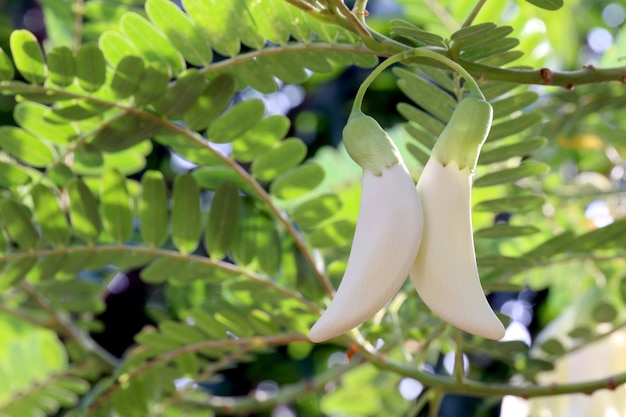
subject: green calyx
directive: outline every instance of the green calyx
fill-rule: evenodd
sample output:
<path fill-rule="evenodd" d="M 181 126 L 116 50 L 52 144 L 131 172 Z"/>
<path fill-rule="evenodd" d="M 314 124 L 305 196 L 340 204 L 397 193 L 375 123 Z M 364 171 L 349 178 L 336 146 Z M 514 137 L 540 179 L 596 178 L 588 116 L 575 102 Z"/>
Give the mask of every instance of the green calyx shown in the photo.
<path fill-rule="evenodd" d="M 445 165 L 452 161 L 456 161 L 460 170 L 469 167 L 470 171 L 475 168 L 480 150 L 487 137 L 491 127 L 493 112 L 491 105 L 484 99 L 469 96 L 461 100 L 455 109 L 449 122 L 441 134 L 434 147 L 431 155 Z"/>
<path fill-rule="evenodd" d="M 367 115 L 358 110 L 353 109 L 343 130 L 343 140 L 345 148 L 352 159 L 365 170 L 370 172 L 378 176 L 382 175 L 383 170 L 399 163 L 401 159 L 397 148 L 391 139 L 374 118 Z"/>

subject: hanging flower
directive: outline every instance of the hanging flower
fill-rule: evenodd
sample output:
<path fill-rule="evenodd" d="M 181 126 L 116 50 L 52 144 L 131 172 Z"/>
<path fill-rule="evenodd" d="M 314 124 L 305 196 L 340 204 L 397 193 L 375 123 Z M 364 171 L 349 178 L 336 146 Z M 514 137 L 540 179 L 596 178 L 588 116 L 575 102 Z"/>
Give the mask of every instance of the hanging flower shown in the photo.
<path fill-rule="evenodd" d="M 412 179 L 392 141 L 374 119 L 361 113 L 351 116 L 344 130 L 344 143 L 350 155 L 363 167 L 362 188 L 359 215 L 346 270 L 336 294 L 327 309 L 311 329 L 309 337 L 314 342 L 325 341 L 356 327 L 379 311 L 398 291 L 405 281 L 419 248 L 422 234 L 422 210 Z"/>
<path fill-rule="evenodd" d="M 411 271 L 411 279 L 418 293 L 426 305 L 444 320 L 465 331 L 490 339 L 503 338 L 505 329 L 489 305 L 482 289 L 477 268 L 471 224 L 471 175 L 477 159 L 479 150 L 489 131 L 492 117 L 492 108 L 486 101 L 468 97 L 460 102 L 450 121 L 437 142 L 418 182 L 417 188 L 423 207 L 425 220 L 422 245 Z"/>
<path fill-rule="evenodd" d="M 432 51 L 416 49 L 405 53 L 394 55 L 373 71 L 361 86 L 356 96 L 351 115 L 343 132 L 345 146 L 350 156 L 364 169 L 360 212 L 346 271 L 334 299 L 310 332 L 312 342 L 325 341 L 361 324 L 385 305 L 401 287 L 409 271 L 417 292 L 428 307 L 445 320 L 463 330 L 492 340 L 504 337 L 504 327 L 490 307 L 482 289 L 477 268 L 471 224 L 471 176 L 477 162 L 479 151 L 490 130 L 493 110 L 470 75 L 459 65 Z M 473 94 L 460 101 L 435 146 L 416 188 L 393 142 L 375 120 L 359 110 L 367 86 L 386 66 L 412 56 L 425 56 L 444 63 L 464 75 Z"/>

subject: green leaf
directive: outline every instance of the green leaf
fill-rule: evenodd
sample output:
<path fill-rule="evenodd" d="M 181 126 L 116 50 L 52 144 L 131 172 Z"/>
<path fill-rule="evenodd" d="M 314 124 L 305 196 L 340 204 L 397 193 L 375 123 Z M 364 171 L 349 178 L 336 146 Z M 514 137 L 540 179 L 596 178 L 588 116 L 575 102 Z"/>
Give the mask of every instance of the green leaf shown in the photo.
<path fill-rule="evenodd" d="M 155 122 L 131 113 L 120 113 L 100 127 L 100 128 L 89 144 L 95 151 L 114 152 L 118 152 L 132 147 L 153 136 L 161 130 L 161 125 Z"/>
<path fill-rule="evenodd" d="M 526 162 L 515 168 L 505 169 L 484 175 L 476 179 L 474 182 L 474 187 L 484 187 L 514 182 L 526 177 L 540 175 L 549 171 L 549 167 L 547 164 L 536 162 Z"/>
<path fill-rule="evenodd" d="M 575 237 L 574 233 L 570 231 L 566 231 L 540 244 L 523 255 L 530 258 L 545 257 L 549 257 L 563 252 L 567 250 L 570 243 Z"/>
<path fill-rule="evenodd" d="M 11 126 L 0 126 L 0 148 L 9 153 L 10 155 L 23 162 L 34 167 L 41 168 L 45 167 L 54 161 L 55 156 L 51 148 L 38 138 L 24 130 Z"/>
<path fill-rule="evenodd" d="M 289 118 L 281 115 L 270 115 L 259 122 L 250 129 L 242 134 L 233 144 L 233 156 L 237 161 L 244 162 L 249 162 L 258 156 L 272 149 L 276 143 L 286 135 L 289 130 L 290 124 Z"/>
<path fill-rule="evenodd" d="M 507 116 L 517 111 L 521 111 L 538 100 L 538 93 L 527 91 L 517 94 L 492 102 L 493 112 L 493 118 L 496 119 L 505 116 Z"/>
<path fill-rule="evenodd" d="M 22 257 L 14 261 L 8 262 L 0 275 L 0 290 L 4 290 L 13 286 L 18 282 L 25 278 L 30 270 L 35 265 L 37 258 L 35 257 Z"/>
<path fill-rule="evenodd" d="M 234 78 L 227 74 L 221 74 L 210 82 L 195 102 L 183 116 L 183 120 L 188 127 L 193 130 L 202 130 L 207 128 L 226 108 L 230 102 L 236 90 L 236 86 Z"/>
<path fill-rule="evenodd" d="M 183 0 L 182 3 L 184 8 L 193 20 L 202 33 L 202 38 L 207 39 L 214 49 L 221 55 L 232 57 L 238 54 L 240 50 L 240 46 L 237 27 L 239 22 L 232 17 L 239 16 L 246 12 L 244 4 L 239 2 L 235 3 L 226 3 L 220 0 Z"/>
<path fill-rule="evenodd" d="M 408 38 L 417 42 L 417 44 L 443 47 L 445 45 L 442 37 L 438 35 L 419 29 L 418 27 L 406 21 L 398 19 L 391 20 L 391 35 L 399 35 Z"/>
<path fill-rule="evenodd" d="M 66 244 L 70 235 L 70 230 L 66 214 L 60 205 L 60 201 L 56 193 L 51 189 L 41 184 L 36 184 L 31 191 L 31 195 L 33 200 L 34 214 L 45 238 L 53 244 L 62 246 Z"/>
<path fill-rule="evenodd" d="M 301 84 L 307 80 L 309 76 L 306 72 L 302 62 L 297 55 L 291 56 L 286 54 L 282 55 L 273 55 L 265 56 L 256 60 L 257 70 L 267 74 L 271 74 L 278 78 L 287 84 Z"/>
<path fill-rule="evenodd" d="M 150 19 L 167 37 L 173 45 L 184 57 L 190 64 L 198 66 L 208 66 L 212 60 L 212 50 L 208 41 L 204 38 L 198 28 L 185 13 L 171 1 L 165 0 L 148 0 L 145 5 L 146 11 Z"/>
<path fill-rule="evenodd" d="M 439 136 L 445 127 L 444 123 L 421 110 L 413 106 L 406 103 L 398 103 L 397 108 L 398 112 L 407 120 L 416 124 L 420 127 L 436 137 Z M 434 145 L 434 143 L 430 146 Z"/>
<path fill-rule="evenodd" d="M 249 184 L 246 183 L 231 167 L 221 165 L 219 166 L 208 166 L 195 169 L 192 174 L 201 187 L 211 190 L 217 189 L 223 182 L 228 181 L 236 183 L 239 189 L 240 189 L 246 193 L 254 193 Z"/>
<path fill-rule="evenodd" d="M 42 84 L 46 77 L 46 68 L 43 53 L 35 36 L 27 30 L 19 29 L 12 32 L 10 36 L 10 47 L 15 65 L 25 80 L 30 83 L 37 84 Z"/>
<path fill-rule="evenodd" d="M 292 214 L 292 220 L 302 228 L 314 228 L 331 218 L 342 208 L 342 202 L 338 195 L 326 193 L 310 199 L 295 207 Z"/>
<path fill-rule="evenodd" d="M 191 253 L 197 248 L 201 232 L 200 191 L 198 186 L 192 174 L 184 174 L 176 177 L 174 184 L 172 199 L 172 240 L 175 246 L 184 254 Z"/>
<path fill-rule="evenodd" d="M 160 246 L 167 240 L 168 234 L 168 222 L 167 191 L 162 172 L 149 170 L 145 172 L 142 177 L 142 191 L 140 216 L 141 228 L 141 234 L 144 242 L 154 247 Z"/>
<path fill-rule="evenodd" d="M 311 234 L 309 241 L 312 247 L 323 249 L 324 248 L 334 248 L 343 246 L 350 242 L 354 235 L 356 226 L 355 223 L 346 219 L 339 219 L 316 229 L 314 233 Z"/>
<path fill-rule="evenodd" d="M 130 12 L 125 14 L 120 21 L 120 27 L 122 31 L 139 52 L 139 55 L 146 58 L 149 62 L 157 62 L 167 65 L 175 75 L 182 72 L 185 66 L 183 58 L 177 50 L 163 34 L 147 20 L 138 14 Z"/>
<path fill-rule="evenodd" d="M 29 101 L 24 101 L 17 104 L 14 110 L 14 119 L 21 127 L 42 139 L 59 144 L 67 144 L 73 141 L 77 137 L 78 133 L 75 127 L 51 112 L 49 107 L 41 104 Z"/>
<path fill-rule="evenodd" d="M 30 180 L 29 174 L 25 172 L 23 168 L 18 165 L 14 164 L 10 164 L 5 162 L 0 161 L 0 186 L 8 188 L 25 184 Z"/>
<path fill-rule="evenodd" d="M 134 95 L 136 104 L 140 106 L 152 103 L 161 99 L 167 90 L 170 74 L 168 68 L 162 64 L 152 63 L 145 68 L 142 78 L 138 85 Z"/>
<path fill-rule="evenodd" d="M 115 169 L 107 169 L 101 178 L 100 185 L 100 198 L 102 206 L 103 221 L 105 228 L 113 237 L 118 244 L 122 244 L 131 238 L 132 230 L 132 222 L 133 218 L 130 205 L 130 197 L 126 185 L 126 178 Z"/>
<path fill-rule="evenodd" d="M 135 55 L 133 56 L 143 56 L 150 61 L 150 57 L 141 54 L 141 52 L 125 37 L 121 33 L 112 31 L 106 31 L 99 36 L 98 44 L 107 60 L 111 66 L 116 67 L 125 56 Z"/>
<path fill-rule="evenodd" d="M 512 237 L 525 236 L 533 234 L 540 232 L 538 228 L 529 225 L 523 226 L 516 226 L 505 224 L 501 224 L 477 230 L 473 233 L 475 238 L 508 238 Z"/>
<path fill-rule="evenodd" d="M 451 117 L 453 110 L 457 103 L 449 94 L 442 89 L 425 80 L 417 74 L 403 68 L 396 67 L 392 70 L 399 79 L 397 83 L 399 88 L 405 95 L 419 106 L 443 122 L 447 122 Z"/>
<path fill-rule="evenodd" d="M 58 272 L 62 269 L 67 261 L 68 257 L 66 253 L 58 253 L 49 255 L 40 259 L 29 272 L 28 277 L 29 282 L 33 283 L 37 283 L 54 278 Z M 63 304 L 64 309 L 68 308 L 67 304 Z M 47 291 L 46 296 L 50 298 L 50 294 Z M 92 311 L 91 309 L 87 311 Z"/>
<path fill-rule="evenodd" d="M 32 250 L 37 247 L 39 240 L 39 235 L 35 227 L 31 221 L 31 215 L 27 208 L 13 200 L 9 199 L 5 199 L 0 202 L 0 211 L 5 228 L 12 240 L 16 242 L 19 247 L 25 250 Z"/>
<path fill-rule="evenodd" d="M 478 161 L 479 165 L 489 164 L 506 160 L 513 157 L 524 156 L 544 147 L 548 143 L 547 139 L 539 137 L 541 138 L 528 139 L 515 143 L 481 151 Z"/>
<path fill-rule="evenodd" d="M 237 78 L 241 86 L 248 86 L 264 94 L 269 94 L 275 92 L 277 89 L 277 84 L 275 78 L 272 73 L 260 70 L 259 65 L 254 61 L 247 61 L 237 66 L 236 71 L 233 75 Z"/>
<path fill-rule="evenodd" d="M 579 253 L 585 253 L 603 248 L 610 248 L 623 245 L 626 240 L 626 220 L 618 220 L 606 226 L 584 234 L 570 240 L 567 246 L 567 250 Z"/>
<path fill-rule="evenodd" d="M 562 355 L 566 353 L 565 349 L 561 342 L 556 339 L 548 339 L 539 346 L 541 350 L 542 350 L 550 355 L 554 356 L 558 356 Z"/>
<path fill-rule="evenodd" d="M 169 320 L 159 323 L 159 329 L 162 333 L 164 335 L 171 339 L 176 340 L 183 345 L 189 345 L 199 343 L 206 340 L 203 334 L 197 330 L 189 326 Z"/>
<path fill-rule="evenodd" d="M 489 22 L 483 23 L 466 27 L 464 27 L 451 35 L 450 40 L 454 41 L 458 41 L 463 40 L 467 38 L 473 37 L 484 36 L 485 32 L 491 31 L 496 28 L 496 24 Z"/>
<path fill-rule="evenodd" d="M 168 117 L 175 117 L 181 115 L 191 108 L 202 94 L 206 86 L 205 76 L 195 69 L 189 69 L 178 76 L 176 82 L 170 85 L 167 90 L 161 101 L 161 112 Z"/>
<path fill-rule="evenodd" d="M 263 117 L 265 110 L 265 106 L 261 100 L 254 99 L 241 102 L 231 108 L 212 123 L 208 130 L 207 136 L 209 141 L 215 143 L 225 143 L 232 142 L 259 122 Z"/>
<path fill-rule="evenodd" d="M 0 47 L 0 81 L 8 81 L 12 80 L 15 74 L 15 69 L 13 63 L 7 53 Z"/>
<path fill-rule="evenodd" d="M 113 76 L 110 86 L 116 97 L 119 99 L 130 97 L 138 87 L 140 81 L 144 73 L 144 61 L 139 57 L 131 55 L 126 55 L 118 63 Z"/>
<path fill-rule="evenodd" d="M 262 228 L 261 224 L 263 220 L 262 217 L 249 202 L 245 201 L 240 206 L 240 210 L 238 227 L 233 240 L 230 251 L 233 258 L 237 264 L 247 266 L 251 264 L 257 254 L 258 245 L 257 240 L 258 236 L 261 232 Z"/>
<path fill-rule="evenodd" d="M 528 258 L 522 257 L 509 257 L 498 255 L 490 255 L 488 256 L 483 256 L 477 257 L 477 263 L 480 268 L 487 268 L 518 269 L 523 269 L 530 268 L 533 264 L 533 260 Z"/>
<path fill-rule="evenodd" d="M 461 55 L 463 59 L 474 61 L 487 58 L 493 56 L 503 53 L 519 45 L 520 41 L 516 38 L 505 38 L 477 47 L 472 47 L 474 48 L 464 50 Z"/>
<path fill-rule="evenodd" d="M 224 257 L 235 237 L 239 222 L 240 202 L 239 190 L 236 184 L 230 181 L 225 181 L 216 189 L 211 205 L 207 227 L 205 234 L 205 245 L 209 253 L 212 258 L 220 259 Z"/>
<path fill-rule="evenodd" d="M 593 308 L 592 315 L 595 321 L 602 323 L 606 323 L 611 322 L 617 317 L 617 312 L 615 308 L 610 304 L 606 302 L 600 302 Z"/>
<path fill-rule="evenodd" d="M 582 327 L 577 327 L 572 330 L 568 332 L 568 336 L 574 339 L 580 339 L 585 341 L 590 340 L 594 337 L 594 333 L 593 330 L 587 327 L 584 327 L 580 326 Z"/>
<path fill-rule="evenodd" d="M 269 182 L 279 175 L 300 164 L 304 159 L 307 153 L 307 147 L 300 139 L 292 138 L 281 142 L 272 149 L 262 154 L 255 159 L 252 164 L 251 170 L 252 176 L 262 182 Z"/>
<path fill-rule="evenodd" d="M 476 204 L 473 208 L 474 211 L 479 212 L 522 212 L 534 210 L 539 208 L 545 203 L 545 197 L 536 195 L 521 195 L 519 196 L 514 196 L 482 201 Z"/>
<path fill-rule="evenodd" d="M 323 169 L 318 165 L 314 163 L 309 163 L 294 169 L 280 176 L 271 184 L 270 189 L 271 194 L 276 197 L 282 199 L 291 199 L 303 196 L 318 186 L 324 178 L 325 174 Z"/>
<path fill-rule="evenodd" d="M 529 3 L 546 10 L 557 10 L 563 7 L 565 1 L 561 0 L 525 0 Z"/>
<path fill-rule="evenodd" d="M 86 92 L 94 92 L 100 89 L 105 82 L 106 74 L 106 65 L 103 53 L 96 45 L 90 44 L 86 44 L 81 46 L 76 55 L 76 75 L 79 84 Z"/>
<path fill-rule="evenodd" d="M 619 283 L 619 294 L 621 298 L 622 302 L 626 303 L 626 278 L 622 278 Z"/>
<path fill-rule="evenodd" d="M 525 113 L 518 117 L 494 124 L 492 126 L 488 136 L 487 141 L 490 142 L 516 134 L 517 134 L 541 122 L 542 116 L 540 112 L 536 111 L 530 111 L 532 112 Z"/>
<path fill-rule="evenodd" d="M 270 42 L 279 45 L 283 45 L 288 42 L 290 35 L 289 24 L 284 16 L 284 11 L 288 6 L 278 0 L 253 2 L 246 4 L 252 19 L 255 23 L 257 31 Z"/>
<path fill-rule="evenodd" d="M 235 272 L 218 267 L 214 264 L 207 262 L 208 258 L 197 258 L 204 261 L 194 261 L 189 258 L 177 258 L 159 257 L 141 271 L 141 277 L 145 282 L 157 284 L 167 281 L 172 281 L 185 284 L 201 279 L 206 284 L 210 284 L 219 283 L 234 276 Z"/>
<path fill-rule="evenodd" d="M 68 183 L 67 190 L 70 202 L 70 217 L 74 232 L 90 244 L 94 242 L 100 234 L 102 226 L 98 210 L 98 205 L 94 196 L 82 180 L 75 178 Z"/>
<path fill-rule="evenodd" d="M 71 50 L 66 45 L 52 49 L 47 55 L 48 75 L 53 83 L 61 87 L 66 87 L 72 84 L 76 75 L 76 60 Z"/>
<path fill-rule="evenodd" d="M 510 26 L 500 26 L 477 36 L 473 36 L 465 39 L 462 43 L 462 49 L 473 49 L 481 47 L 485 45 L 489 45 L 495 42 L 506 38 L 510 34 L 514 31 L 514 28 Z"/>

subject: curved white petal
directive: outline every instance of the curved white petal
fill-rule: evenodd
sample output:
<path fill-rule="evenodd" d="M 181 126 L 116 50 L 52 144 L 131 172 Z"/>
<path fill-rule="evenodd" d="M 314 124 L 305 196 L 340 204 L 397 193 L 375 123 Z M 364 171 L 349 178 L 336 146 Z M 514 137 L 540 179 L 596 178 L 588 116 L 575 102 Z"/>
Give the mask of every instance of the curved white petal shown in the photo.
<path fill-rule="evenodd" d="M 423 206 L 425 222 L 421 247 L 411 271 L 411 278 L 419 295 L 428 307 L 446 321 L 463 330 L 490 339 L 501 339 L 506 330 L 489 305 L 482 289 L 477 270 L 471 223 L 471 175 L 468 167 L 460 171 L 456 162 L 452 161 L 446 167 L 434 158 L 430 158 L 418 182 L 417 189 Z"/>
<path fill-rule="evenodd" d="M 345 274 L 333 299 L 327 309 L 311 329 L 309 337 L 312 342 L 322 342 L 337 336 L 359 325 L 379 311 L 398 291 L 406 279 L 420 245 L 422 230 L 422 209 L 412 178 L 403 164 L 398 164 L 383 170 L 381 177 L 364 170 L 359 216 Z"/>

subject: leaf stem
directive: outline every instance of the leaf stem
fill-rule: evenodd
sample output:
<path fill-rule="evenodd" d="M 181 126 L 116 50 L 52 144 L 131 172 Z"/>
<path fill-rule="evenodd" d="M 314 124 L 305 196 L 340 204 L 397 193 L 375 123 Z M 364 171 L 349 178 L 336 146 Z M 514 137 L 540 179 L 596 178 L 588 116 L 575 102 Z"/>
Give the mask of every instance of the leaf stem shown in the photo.
<path fill-rule="evenodd" d="M 25 292 L 44 310 L 49 314 L 58 331 L 75 341 L 85 352 L 93 353 L 111 367 L 115 368 L 119 366 L 121 361 L 103 348 L 98 344 L 86 333 L 74 326 L 72 322 L 64 316 L 50 303 L 48 299 L 39 294 L 28 282 L 22 281 L 21 285 Z"/>
<path fill-rule="evenodd" d="M 463 385 L 465 376 L 464 365 L 463 345 L 462 340 L 462 330 L 455 328 L 455 354 L 454 371 L 453 369 L 455 379 L 459 385 Z"/>
<path fill-rule="evenodd" d="M 461 28 L 463 28 L 471 26 L 473 22 L 482 8 L 485 4 L 487 0 L 478 0 L 476 4 L 466 19 L 461 26 Z"/>

